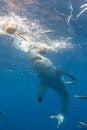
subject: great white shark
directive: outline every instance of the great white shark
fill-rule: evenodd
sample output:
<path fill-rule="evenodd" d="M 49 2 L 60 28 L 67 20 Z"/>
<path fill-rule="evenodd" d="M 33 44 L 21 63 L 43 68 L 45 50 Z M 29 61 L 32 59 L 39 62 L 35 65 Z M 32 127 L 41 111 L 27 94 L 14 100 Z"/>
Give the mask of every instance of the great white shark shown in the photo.
<path fill-rule="evenodd" d="M 60 127 L 64 120 L 64 118 L 69 109 L 69 105 L 70 97 L 67 89 L 66 84 L 73 84 L 73 82 L 70 82 L 64 81 L 64 77 L 62 76 L 67 76 L 74 80 L 75 80 L 74 76 L 73 76 L 70 74 L 66 72 L 55 67 L 51 61 L 50 59 L 49 61 L 49 59 L 45 57 L 40 53 L 34 49 L 33 49 L 29 51 L 28 54 L 32 64 L 33 68 L 37 75 L 40 79 L 40 83 L 38 91 L 38 101 L 41 102 L 44 96 L 44 95 L 48 89 L 48 88 L 52 88 L 55 92 L 57 92 L 61 99 L 62 103 L 61 110 L 59 114 L 49 115 L 49 118 L 52 118 L 57 119 L 58 123 L 58 126 L 56 127 Z"/>

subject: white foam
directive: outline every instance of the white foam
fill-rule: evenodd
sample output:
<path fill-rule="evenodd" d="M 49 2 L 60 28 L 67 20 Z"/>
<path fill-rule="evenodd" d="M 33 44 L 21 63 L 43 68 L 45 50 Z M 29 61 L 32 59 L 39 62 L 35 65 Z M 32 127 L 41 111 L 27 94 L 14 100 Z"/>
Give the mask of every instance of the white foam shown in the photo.
<path fill-rule="evenodd" d="M 6 31 L 5 33 L 4 27 L 6 23 L 7 25 L 8 21 L 10 24 L 14 24 L 15 25 L 17 29 L 16 31 L 21 33 L 29 40 L 27 41 L 26 41 L 15 34 L 13 35 L 7 34 L 8 35 L 10 36 L 8 37 L 13 37 L 14 40 L 13 45 L 15 47 L 18 49 L 23 50 L 21 51 L 27 52 L 29 51 L 30 45 L 34 45 L 38 47 L 39 46 L 43 47 L 47 49 L 47 51 L 52 51 L 56 52 L 60 50 L 73 48 L 73 45 L 66 40 L 62 39 L 64 40 L 54 40 L 50 39 L 46 33 L 47 33 L 51 32 L 47 30 L 50 30 L 46 28 L 41 26 L 38 20 L 33 20 L 33 21 L 24 17 L 19 16 L 13 13 L 5 16 L 0 16 L 0 23 L 1 33 L 6 35 Z M 45 33 L 45 35 L 43 35 L 43 33 L 44 31 Z M 53 30 L 52 32 L 54 32 Z"/>
<path fill-rule="evenodd" d="M 14 44 L 16 48 L 21 50 L 25 52 L 28 52 L 30 48 L 31 45 L 43 48 L 46 48 L 46 50 L 51 52 L 55 52 L 67 49 L 72 49 L 74 47 L 71 43 L 64 41 L 58 41 L 60 40 L 53 41 L 49 39 L 49 42 L 44 42 L 46 41 L 42 42 L 35 42 L 31 41 L 27 42 L 22 40 L 21 42 L 17 41 L 14 42 Z"/>
<path fill-rule="evenodd" d="M 23 22 L 28 19 L 26 17 L 22 17 L 13 13 L 10 14 L 2 16 L 0 16 L 0 28 L 3 34 L 5 33 L 4 26 L 7 24 L 12 24 L 16 26 L 17 30 L 18 31 L 24 32 L 22 31 L 27 32 L 29 31 L 27 25 L 28 27 L 27 23 Z"/>

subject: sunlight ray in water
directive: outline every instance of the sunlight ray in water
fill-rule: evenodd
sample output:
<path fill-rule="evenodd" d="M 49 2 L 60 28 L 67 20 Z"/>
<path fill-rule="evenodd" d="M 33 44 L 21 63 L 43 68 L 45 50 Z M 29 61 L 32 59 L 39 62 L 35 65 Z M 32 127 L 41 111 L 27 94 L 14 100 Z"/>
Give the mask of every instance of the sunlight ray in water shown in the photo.
<path fill-rule="evenodd" d="M 22 17 L 17 15 L 13 13 L 5 16 L 1 16 L 0 18 L 0 22 L 1 34 L 9 35 L 9 37 L 13 37 L 14 41 L 12 44 L 18 49 L 23 50 L 21 51 L 27 52 L 29 51 L 29 47 L 32 45 L 35 46 L 39 46 L 46 48 L 47 51 L 53 51 L 55 52 L 60 50 L 73 48 L 73 45 L 70 43 L 66 41 L 68 40 L 58 40 L 50 39 L 47 34 L 48 33 L 50 32 L 49 29 L 46 28 L 41 26 L 39 22 L 40 21 L 34 20 L 32 22 L 32 20 L 25 18 L 27 17 Z M 13 24 L 16 29 L 16 33 L 15 31 L 14 34 L 10 34 L 7 32 L 6 34 L 6 30 L 5 27 L 8 23 L 9 24 L 13 26 Z M 43 33 L 43 32 L 46 32 L 44 36 Z M 25 40 L 26 39 L 28 40 Z"/>

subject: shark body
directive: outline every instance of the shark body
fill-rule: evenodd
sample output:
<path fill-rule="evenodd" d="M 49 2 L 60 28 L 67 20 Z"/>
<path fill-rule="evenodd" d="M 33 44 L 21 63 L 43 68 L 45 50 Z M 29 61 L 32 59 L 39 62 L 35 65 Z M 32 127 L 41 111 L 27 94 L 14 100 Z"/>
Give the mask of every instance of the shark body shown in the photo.
<path fill-rule="evenodd" d="M 74 80 L 76 79 L 70 74 L 62 70 L 56 68 L 51 61 L 52 60 L 50 60 L 34 50 L 32 51 L 31 52 L 30 50 L 29 55 L 33 68 L 37 75 L 40 79 L 40 83 L 38 91 L 38 101 L 41 102 L 44 96 L 44 95 L 48 89 L 48 88 L 52 88 L 55 92 L 57 92 L 61 99 L 62 103 L 61 111 L 60 114 L 52 115 L 48 116 L 51 118 L 53 118 L 57 119 L 58 123 L 58 127 L 60 127 L 60 126 L 63 122 L 65 114 L 68 112 L 69 106 L 69 102 L 70 98 L 69 94 L 67 90 L 66 84 L 63 77 L 65 75 L 73 79 Z M 72 83 L 71 81 L 70 84 Z"/>

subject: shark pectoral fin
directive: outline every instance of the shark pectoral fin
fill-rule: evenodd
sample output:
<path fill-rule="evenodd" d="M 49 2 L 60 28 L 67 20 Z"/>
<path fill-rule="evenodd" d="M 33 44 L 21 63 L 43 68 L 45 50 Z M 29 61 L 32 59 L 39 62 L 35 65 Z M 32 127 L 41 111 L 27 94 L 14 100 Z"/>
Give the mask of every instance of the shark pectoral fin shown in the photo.
<path fill-rule="evenodd" d="M 42 80 L 40 83 L 40 85 L 38 91 L 38 101 L 41 102 L 45 93 L 46 92 L 48 87 L 46 85 Z"/>
<path fill-rule="evenodd" d="M 65 75 L 73 79 L 74 80 L 76 80 L 75 77 L 68 73 L 64 71 L 63 75 Z"/>
<path fill-rule="evenodd" d="M 74 76 L 73 76 L 67 72 L 62 70 L 58 70 L 57 68 L 58 73 L 62 74 L 60 75 L 65 75 L 73 79 L 74 80 L 76 80 Z"/>

